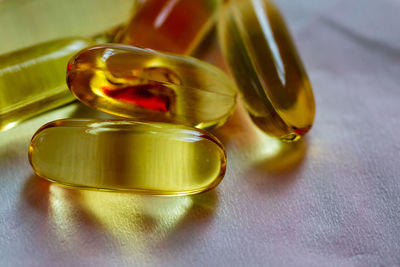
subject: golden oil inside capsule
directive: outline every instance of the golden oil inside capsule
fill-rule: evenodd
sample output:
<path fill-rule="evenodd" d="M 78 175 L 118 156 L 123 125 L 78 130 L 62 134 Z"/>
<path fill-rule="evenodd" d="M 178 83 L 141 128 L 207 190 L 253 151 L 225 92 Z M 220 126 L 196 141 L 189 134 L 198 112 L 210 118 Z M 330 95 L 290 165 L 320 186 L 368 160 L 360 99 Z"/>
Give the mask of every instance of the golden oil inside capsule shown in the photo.
<path fill-rule="evenodd" d="M 72 36 L 95 36 L 109 29 L 126 22 L 134 11 L 136 7 L 137 0 L 90 0 L 78 1 L 48 0 L 20 1 L 6 0 L 0 2 L 0 34 L 1 38 L 0 47 L 0 54 L 8 53 L 41 43 Z"/>
<path fill-rule="evenodd" d="M 83 48 L 91 44 L 90 41 L 84 39 L 68 38 L 41 44 L 12 53 L 0 56 L 0 130 L 9 128 L 17 122 L 24 119 L 74 100 L 72 95 L 68 90 L 65 80 L 65 68 L 71 56 Z"/>
<path fill-rule="evenodd" d="M 80 101 L 90 106 L 105 112 L 122 117 L 146 120 L 187 124 L 200 128 L 208 128 L 222 125 L 233 112 L 236 102 L 236 89 L 234 84 L 222 71 L 211 65 L 192 58 L 161 53 L 151 50 L 121 45 L 111 44 L 91 47 L 82 51 L 72 58 L 68 66 L 67 80 L 70 89 Z"/>
<path fill-rule="evenodd" d="M 221 0 L 147 0 L 142 5 L 123 31 L 119 35 L 116 39 L 116 42 L 121 43 L 168 52 L 180 54 L 191 54 L 215 23 L 215 16 L 221 4 Z"/>
<path fill-rule="evenodd" d="M 245 103 L 247 109 L 252 119 L 258 127 L 267 133 L 288 141 L 296 141 L 310 129 L 313 123 L 315 112 L 315 104 L 312 89 L 293 42 L 283 19 L 274 3 L 269 0 L 251 0 L 247 1 L 231 0 L 225 6 L 219 21 L 219 34 L 225 56 L 229 64 Z"/>
<path fill-rule="evenodd" d="M 208 190 L 218 185 L 224 175 L 226 166 L 226 157 L 223 147 L 217 139 L 203 131 L 185 126 L 161 123 L 144 123 L 129 121 L 106 120 L 102 121 L 90 120 L 61 120 L 47 124 L 37 131 L 32 139 L 29 151 L 30 162 L 35 172 L 40 176 L 52 181 L 66 186 L 99 190 L 111 190 L 132 191 L 143 194 L 176 195 L 194 194 Z"/>

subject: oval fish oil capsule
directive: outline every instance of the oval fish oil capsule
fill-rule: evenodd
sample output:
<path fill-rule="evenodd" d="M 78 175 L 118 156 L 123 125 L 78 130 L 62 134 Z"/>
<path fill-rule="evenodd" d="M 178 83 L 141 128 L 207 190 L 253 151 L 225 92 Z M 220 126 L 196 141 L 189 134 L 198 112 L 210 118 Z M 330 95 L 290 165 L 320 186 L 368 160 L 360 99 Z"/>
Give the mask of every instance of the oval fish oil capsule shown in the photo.
<path fill-rule="evenodd" d="M 270 0 L 251 0 L 247 1 L 237 0 L 230 0 L 224 7 L 219 22 L 219 35 L 225 57 L 234 76 L 249 114 L 255 124 L 265 132 L 289 142 L 298 140 L 302 136 L 310 129 L 313 123 L 315 112 L 315 104 L 311 85 L 283 19 L 274 3 Z"/>
<path fill-rule="evenodd" d="M 143 49 L 124 45 L 110 44 L 95 46 L 85 49 L 72 58 L 68 65 L 67 82 L 70 89 L 80 101 L 99 110 L 118 116 L 140 120 L 168 122 L 186 124 L 200 128 L 208 128 L 222 125 L 233 112 L 236 102 L 236 89 L 234 83 L 218 68 L 194 58 L 161 53 L 153 50 Z"/>
<path fill-rule="evenodd" d="M 53 182 L 70 187 L 100 190 L 132 191 L 142 194 L 169 195 L 185 195 L 199 193 L 213 188 L 219 184 L 224 175 L 226 167 L 226 155 L 223 147 L 217 139 L 204 131 L 194 128 L 180 125 L 161 123 L 145 123 L 129 121 L 107 120 L 75 120 L 71 119 L 51 122 L 40 128 L 32 138 L 29 150 L 29 160 L 36 174 Z"/>
<path fill-rule="evenodd" d="M 0 129 L 7 129 L 14 125 L 19 121 L 74 100 L 73 96 L 69 91 L 65 81 L 65 68 L 71 56 L 85 47 L 92 44 L 89 40 L 73 38 L 68 38 L 44 43 L 12 53 L 0 56 Z"/>
<path fill-rule="evenodd" d="M 115 41 L 121 43 L 168 52 L 180 54 L 191 54 L 215 23 L 216 16 L 222 1 L 220 0 L 146 0 L 141 6 L 132 19 L 127 25 L 119 34 Z"/>

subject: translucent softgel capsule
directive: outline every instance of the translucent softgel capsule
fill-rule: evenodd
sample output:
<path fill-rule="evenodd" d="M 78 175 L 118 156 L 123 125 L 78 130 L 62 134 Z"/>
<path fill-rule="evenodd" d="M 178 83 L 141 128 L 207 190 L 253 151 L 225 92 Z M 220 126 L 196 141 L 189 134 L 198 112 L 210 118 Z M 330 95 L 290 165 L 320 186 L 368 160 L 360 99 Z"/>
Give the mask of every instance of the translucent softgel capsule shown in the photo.
<path fill-rule="evenodd" d="M 220 38 L 225 56 L 229 64 L 250 115 L 255 124 L 267 133 L 288 141 L 296 141 L 309 130 L 313 123 L 315 112 L 315 104 L 312 89 L 305 71 L 283 19 L 274 3 L 269 0 L 230 0 L 223 9 L 219 23 Z"/>
<path fill-rule="evenodd" d="M 139 9 L 131 21 L 127 24 L 126 28 L 122 31 L 116 40 L 116 42 L 122 43 L 169 52 L 181 54 L 188 54 L 192 53 L 199 43 L 214 24 L 215 20 L 215 16 L 221 4 L 221 0 L 146 0 Z"/>
<path fill-rule="evenodd" d="M 232 113 L 236 102 L 236 90 L 232 81 L 218 68 L 193 58 L 160 53 L 153 50 L 136 48 L 137 47 L 112 44 L 108 45 L 100 45 L 88 48 L 77 54 L 69 63 L 67 79 L 69 87 L 80 101 L 102 111 L 123 117 L 144 120 L 170 122 L 186 124 L 202 128 L 207 128 L 222 125 Z"/>
<path fill-rule="evenodd" d="M 85 39 L 68 38 L 44 43 L 12 53 L 0 56 L 0 130 L 9 128 L 18 121 L 66 103 L 71 101 L 75 98 L 69 91 L 65 81 L 65 67 L 72 55 L 83 48 L 93 43 Z"/>
<path fill-rule="evenodd" d="M 199 193 L 210 189 L 218 185 L 224 175 L 226 166 L 226 157 L 223 147 L 217 139 L 203 131 L 195 128 L 179 125 L 160 123 L 142 123 L 130 121 L 102 120 L 58 120 L 45 125 L 36 132 L 32 139 L 29 151 L 30 162 L 35 172 L 40 176 L 57 183 L 71 187 L 103 190 L 112 190 L 133 191 L 144 194 L 179 195 Z"/>
<path fill-rule="evenodd" d="M 22 49 L 36 44 L 72 36 L 92 36 L 97 35 L 109 29 L 126 22 L 131 14 L 135 11 L 136 0 L 46 0 L 0 0 L 0 34 L 1 38 L 0 47 L 0 54 Z"/>

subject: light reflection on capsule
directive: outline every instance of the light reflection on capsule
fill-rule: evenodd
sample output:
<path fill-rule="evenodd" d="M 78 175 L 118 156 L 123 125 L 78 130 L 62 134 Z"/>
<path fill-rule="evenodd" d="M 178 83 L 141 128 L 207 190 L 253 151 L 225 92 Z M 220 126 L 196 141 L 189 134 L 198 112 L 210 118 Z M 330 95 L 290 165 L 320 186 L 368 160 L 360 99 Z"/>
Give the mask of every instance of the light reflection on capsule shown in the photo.
<path fill-rule="evenodd" d="M 160 123 L 141 123 L 130 121 L 100 120 L 77 120 L 71 119 L 54 121 L 45 125 L 36 132 L 32 139 L 29 151 L 30 162 L 36 174 L 50 181 L 69 187 L 97 190 L 130 191 L 140 194 L 167 195 L 188 195 L 203 192 L 211 189 L 218 185 L 224 176 L 226 167 L 226 156 L 223 146 L 216 138 L 205 132 L 188 126 Z"/>
<path fill-rule="evenodd" d="M 106 45 L 99 45 L 85 49 L 71 59 L 68 66 L 67 81 L 69 88 L 80 101 L 89 106 L 113 115 L 140 120 L 168 122 L 191 125 L 200 128 L 211 128 L 223 125 L 231 115 L 236 105 L 236 89 L 234 83 L 219 69 L 211 65 L 193 58 L 161 53 L 151 50 L 122 45 L 110 44 Z"/>
<path fill-rule="evenodd" d="M 266 133 L 280 138 L 284 141 L 291 142 L 298 140 L 309 131 L 313 124 L 315 113 L 315 104 L 312 89 L 308 78 L 289 32 L 279 11 L 272 0 L 252 0 L 248 1 L 232 0 L 226 3 L 219 20 L 219 35 L 225 57 L 235 78 L 250 117 L 257 126 Z"/>

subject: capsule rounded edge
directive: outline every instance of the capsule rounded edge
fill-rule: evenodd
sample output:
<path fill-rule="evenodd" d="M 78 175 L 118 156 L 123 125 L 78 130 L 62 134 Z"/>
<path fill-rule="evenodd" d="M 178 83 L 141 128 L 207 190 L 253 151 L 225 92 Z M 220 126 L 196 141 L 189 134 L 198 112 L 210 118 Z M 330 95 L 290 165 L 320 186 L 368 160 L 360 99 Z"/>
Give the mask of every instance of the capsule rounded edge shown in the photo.
<path fill-rule="evenodd" d="M 237 84 L 246 108 L 253 122 L 266 133 L 279 138 L 284 141 L 290 142 L 297 141 L 311 129 L 315 115 L 315 102 L 312 88 L 307 75 L 285 22 L 276 5 L 270 0 L 253 0 L 249 1 L 231 0 L 224 4 L 218 24 L 219 37 L 223 53 Z"/>
<path fill-rule="evenodd" d="M 117 116 L 139 120 L 176 123 L 190 125 L 198 128 L 207 129 L 220 126 L 226 122 L 233 112 L 236 105 L 236 99 L 237 91 L 234 83 L 223 71 L 212 65 L 190 57 L 164 53 L 149 49 L 143 49 L 127 45 L 111 44 L 93 46 L 81 51 L 69 61 L 67 73 L 67 83 L 72 93 L 83 103 L 91 107 Z"/>
<path fill-rule="evenodd" d="M 37 175 L 52 182 L 71 188 L 107 191 L 127 191 L 140 194 L 161 195 L 186 195 L 195 194 L 207 191 L 217 186 L 223 178 L 226 170 L 226 154 L 222 144 L 212 135 L 202 130 L 182 125 L 114 120 L 66 119 L 51 122 L 41 127 L 32 138 L 29 150 L 29 162 Z"/>

